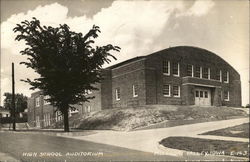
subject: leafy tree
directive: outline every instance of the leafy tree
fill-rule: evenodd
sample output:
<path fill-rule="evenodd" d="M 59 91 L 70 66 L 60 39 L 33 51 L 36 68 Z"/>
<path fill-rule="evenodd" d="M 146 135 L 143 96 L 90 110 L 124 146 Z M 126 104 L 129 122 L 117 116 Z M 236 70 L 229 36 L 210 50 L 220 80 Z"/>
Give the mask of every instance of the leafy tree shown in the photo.
<path fill-rule="evenodd" d="M 45 95 L 51 96 L 48 100 L 52 105 L 57 107 L 59 111 L 61 111 L 64 116 L 64 131 L 69 131 L 68 110 L 75 108 L 70 105 L 88 101 L 94 97 L 87 97 L 84 92 L 88 90 L 98 90 L 94 85 L 102 80 L 101 71 L 102 64 L 111 62 L 110 58 L 117 59 L 109 52 L 114 51 L 120 51 L 120 47 L 109 44 L 99 47 L 100 46 L 93 47 L 95 40 L 100 32 L 99 27 L 94 25 L 90 31 L 85 35 L 71 31 L 68 25 L 65 24 L 58 27 L 44 26 L 40 26 L 40 21 L 34 18 L 30 21 L 26 20 L 17 25 L 12 31 L 17 32 L 16 41 L 24 40 L 28 47 L 19 53 L 28 56 L 27 62 L 20 62 L 28 67 L 33 69 L 41 76 L 33 80 L 27 79 L 23 80 L 31 85 L 31 89 L 41 89 Z"/>
<path fill-rule="evenodd" d="M 24 112 L 24 111 L 27 107 L 27 96 L 26 96 L 21 93 L 22 94 L 17 93 L 16 95 L 15 93 L 15 100 L 16 112 Z M 4 107 L 9 110 L 12 110 L 12 93 L 4 93 L 5 98 L 4 101 Z"/>

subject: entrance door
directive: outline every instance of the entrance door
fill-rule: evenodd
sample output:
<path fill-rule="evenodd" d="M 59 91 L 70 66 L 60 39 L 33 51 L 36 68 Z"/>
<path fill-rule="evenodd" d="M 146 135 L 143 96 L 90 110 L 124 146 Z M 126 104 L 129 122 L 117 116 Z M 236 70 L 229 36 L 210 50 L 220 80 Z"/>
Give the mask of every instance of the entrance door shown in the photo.
<path fill-rule="evenodd" d="M 195 105 L 202 106 L 211 106 L 211 92 L 209 88 L 196 88 L 195 91 Z"/>

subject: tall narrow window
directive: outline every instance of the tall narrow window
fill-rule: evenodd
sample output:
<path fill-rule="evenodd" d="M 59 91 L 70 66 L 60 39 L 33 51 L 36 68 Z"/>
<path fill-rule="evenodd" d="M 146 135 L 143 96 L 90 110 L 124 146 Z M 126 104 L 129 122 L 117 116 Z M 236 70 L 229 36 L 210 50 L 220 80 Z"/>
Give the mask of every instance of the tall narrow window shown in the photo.
<path fill-rule="evenodd" d="M 171 95 L 170 90 L 170 85 L 168 84 L 164 85 L 163 86 L 163 95 L 166 97 L 170 97 L 171 96 L 170 93 Z"/>
<path fill-rule="evenodd" d="M 215 79 L 221 82 L 222 80 L 222 71 L 217 69 L 216 72 L 216 78 Z"/>
<path fill-rule="evenodd" d="M 173 88 L 173 96 L 176 97 L 180 97 L 180 86 L 176 85 L 174 85 Z"/>
<path fill-rule="evenodd" d="M 199 66 L 195 66 L 195 75 L 194 76 L 198 78 L 202 77 L 201 76 L 201 67 Z"/>
<path fill-rule="evenodd" d="M 209 68 L 205 67 L 204 66 L 202 73 L 202 78 L 209 79 L 210 75 L 210 73 L 209 75 L 210 71 Z"/>
<path fill-rule="evenodd" d="M 229 83 L 229 72 L 227 71 L 228 72 L 224 72 L 223 75 L 223 82 L 225 83 Z"/>
<path fill-rule="evenodd" d="M 38 107 L 40 106 L 40 96 L 36 98 L 35 99 L 35 106 Z"/>
<path fill-rule="evenodd" d="M 173 65 L 173 75 L 175 76 L 179 76 L 180 75 L 179 72 L 179 63 L 178 62 L 174 62 Z"/>
<path fill-rule="evenodd" d="M 138 95 L 138 85 L 133 85 L 133 97 L 137 97 Z"/>
<path fill-rule="evenodd" d="M 120 100 L 120 88 L 116 88 L 115 91 L 115 96 L 116 100 Z"/>
<path fill-rule="evenodd" d="M 224 101 L 229 101 L 229 91 L 224 91 Z"/>
<path fill-rule="evenodd" d="M 193 77 L 194 75 L 193 69 L 193 65 L 189 64 L 187 66 L 187 76 L 189 76 Z"/>
<path fill-rule="evenodd" d="M 164 60 L 163 63 L 163 74 L 168 75 L 170 75 L 170 61 Z"/>

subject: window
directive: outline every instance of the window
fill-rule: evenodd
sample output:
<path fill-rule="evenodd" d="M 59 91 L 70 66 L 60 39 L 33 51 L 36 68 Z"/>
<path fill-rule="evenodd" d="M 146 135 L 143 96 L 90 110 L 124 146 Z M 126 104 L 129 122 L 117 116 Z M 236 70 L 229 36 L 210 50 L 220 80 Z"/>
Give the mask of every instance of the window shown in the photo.
<path fill-rule="evenodd" d="M 40 106 L 40 96 L 36 98 L 35 99 L 35 106 L 38 107 Z"/>
<path fill-rule="evenodd" d="M 120 100 L 120 88 L 116 88 L 115 91 L 115 96 L 116 100 Z"/>
<path fill-rule="evenodd" d="M 224 91 L 224 101 L 229 101 L 229 91 Z"/>
<path fill-rule="evenodd" d="M 200 91 L 200 98 L 203 98 L 203 91 Z"/>
<path fill-rule="evenodd" d="M 199 91 L 195 91 L 195 97 L 199 97 Z"/>
<path fill-rule="evenodd" d="M 224 73 L 223 74 L 223 82 L 225 83 L 229 83 L 229 72 L 228 71 Z"/>
<path fill-rule="evenodd" d="M 171 96 L 170 93 L 171 95 L 170 90 L 170 85 L 168 84 L 164 85 L 163 86 L 163 95 L 166 97 L 170 97 Z"/>
<path fill-rule="evenodd" d="M 163 63 L 163 74 L 170 75 L 170 61 L 164 60 Z"/>
<path fill-rule="evenodd" d="M 89 106 L 85 106 L 85 112 L 88 112 L 86 113 L 91 112 L 91 106 L 87 105 Z"/>
<path fill-rule="evenodd" d="M 138 85 L 133 85 L 133 97 L 137 97 L 138 95 Z"/>
<path fill-rule="evenodd" d="M 202 73 L 202 78 L 209 79 L 210 79 L 210 69 L 209 68 L 205 68 L 204 66 Z"/>
<path fill-rule="evenodd" d="M 44 95 L 44 105 L 48 105 L 50 102 L 46 100 L 50 98 L 47 94 L 45 97 Z"/>
<path fill-rule="evenodd" d="M 180 97 L 180 86 L 174 85 L 173 88 L 173 96 L 176 97 Z"/>
<path fill-rule="evenodd" d="M 193 65 L 188 64 L 187 67 L 187 76 L 189 76 L 193 77 L 194 76 L 193 69 Z"/>
<path fill-rule="evenodd" d="M 175 62 L 173 64 L 173 75 L 175 76 L 179 76 L 179 63 Z"/>
<path fill-rule="evenodd" d="M 57 111 L 56 114 L 56 121 L 58 121 L 62 120 L 62 115 L 60 111 Z"/>
<path fill-rule="evenodd" d="M 216 78 L 215 79 L 220 81 L 221 83 L 222 79 L 222 71 L 221 70 L 217 70 L 216 73 Z"/>
<path fill-rule="evenodd" d="M 208 98 L 208 93 L 209 92 L 205 91 L 205 96 L 203 97 Z"/>
<path fill-rule="evenodd" d="M 196 66 L 195 69 L 195 77 L 201 78 L 201 67 L 200 66 Z"/>

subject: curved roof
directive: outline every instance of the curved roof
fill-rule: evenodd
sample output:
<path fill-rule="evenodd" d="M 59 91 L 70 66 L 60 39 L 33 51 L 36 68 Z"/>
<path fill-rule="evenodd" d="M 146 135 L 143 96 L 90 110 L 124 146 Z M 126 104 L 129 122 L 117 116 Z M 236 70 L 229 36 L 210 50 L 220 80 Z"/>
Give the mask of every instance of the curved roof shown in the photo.
<path fill-rule="evenodd" d="M 130 63 L 139 60 L 143 58 L 155 57 L 159 55 L 174 55 L 179 56 L 185 59 L 186 58 L 191 58 L 194 60 L 199 60 L 207 62 L 213 62 L 216 60 L 220 60 L 220 64 L 221 63 L 230 67 L 237 73 L 238 73 L 232 66 L 219 56 L 212 52 L 198 47 L 190 46 L 174 46 L 176 47 L 172 47 L 161 50 L 148 55 L 143 56 L 135 57 L 119 63 L 113 65 L 106 68 L 104 69 L 111 69 Z"/>
<path fill-rule="evenodd" d="M 213 62 L 216 60 L 220 60 L 220 63 L 224 64 L 230 67 L 236 72 L 238 73 L 231 65 L 219 56 L 212 52 L 205 49 L 199 48 L 200 47 L 186 46 L 174 46 L 176 47 L 172 47 L 164 49 L 160 51 L 155 52 L 151 54 L 147 55 L 147 57 L 149 57 L 166 54 L 170 55 L 175 54 L 173 55 L 177 55 L 183 58 L 191 58 L 195 60 L 202 60 L 206 62 Z"/>

